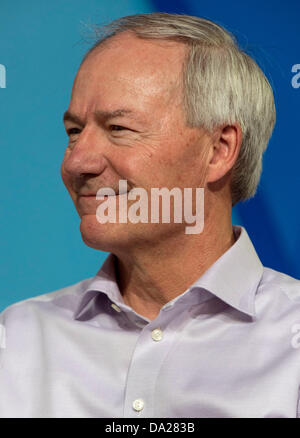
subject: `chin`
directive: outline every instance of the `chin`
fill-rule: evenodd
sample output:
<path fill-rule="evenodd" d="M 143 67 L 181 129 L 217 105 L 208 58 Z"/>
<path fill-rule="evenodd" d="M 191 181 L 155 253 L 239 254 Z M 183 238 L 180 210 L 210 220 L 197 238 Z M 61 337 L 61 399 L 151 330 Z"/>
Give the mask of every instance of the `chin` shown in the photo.
<path fill-rule="evenodd" d="M 88 246 L 94 249 L 118 254 L 127 254 L 132 249 L 138 249 L 147 248 L 173 236 L 178 236 L 178 233 L 182 231 L 183 224 L 146 224 L 140 223 L 136 224 L 130 223 L 112 223 L 100 224 L 94 214 L 92 215 L 84 215 L 81 217 L 80 230 L 84 243 Z"/>
<path fill-rule="evenodd" d="M 103 251 L 108 252 L 113 252 L 119 249 L 123 248 L 127 248 L 130 244 L 130 234 L 128 228 L 128 224 L 108 223 L 104 224 L 100 224 L 97 220 L 96 215 L 85 215 L 81 218 L 80 229 L 81 235 L 83 240 L 86 245 L 92 248 Z"/>

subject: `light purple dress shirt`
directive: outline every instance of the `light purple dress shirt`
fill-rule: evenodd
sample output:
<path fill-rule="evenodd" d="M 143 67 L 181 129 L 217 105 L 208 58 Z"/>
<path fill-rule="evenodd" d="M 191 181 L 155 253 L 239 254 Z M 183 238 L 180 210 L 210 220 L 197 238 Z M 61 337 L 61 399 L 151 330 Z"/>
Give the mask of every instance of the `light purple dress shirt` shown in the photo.
<path fill-rule="evenodd" d="M 300 357 L 300 281 L 268 268 L 263 267 L 244 227 L 234 227 L 237 240 L 199 279 L 180 295 L 162 307 L 158 316 L 152 321 L 138 314 L 124 303 L 115 279 L 114 268 L 115 255 L 110 254 L 96 276 L 60 290 L 25 300 L 7 307 L 0 316 L 0 417 L 70 417 L 145 418 L 260 417 L 299 417 Z"/>

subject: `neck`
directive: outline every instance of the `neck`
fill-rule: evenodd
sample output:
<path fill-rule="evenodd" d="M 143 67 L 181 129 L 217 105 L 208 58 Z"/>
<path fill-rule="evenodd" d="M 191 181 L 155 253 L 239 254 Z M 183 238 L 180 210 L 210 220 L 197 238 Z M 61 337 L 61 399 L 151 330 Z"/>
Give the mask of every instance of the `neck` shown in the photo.
<path fill-rule="evenodd" d="M 228 208 L 228 214 L 215 215 L 218 220 L 207 217 L 205 223 L 203 233 L 195 235 L 178 234 L 151 247 L 135 249 L 124 254 L 117 254 L 117 280 L 124 302 L 141 315 L 151 320 L 155 319 L 163 305 L 182 293 L 193 283 L 225 252 L 232 246 L 235 240 L 232 225 L 231 212 Z"/>

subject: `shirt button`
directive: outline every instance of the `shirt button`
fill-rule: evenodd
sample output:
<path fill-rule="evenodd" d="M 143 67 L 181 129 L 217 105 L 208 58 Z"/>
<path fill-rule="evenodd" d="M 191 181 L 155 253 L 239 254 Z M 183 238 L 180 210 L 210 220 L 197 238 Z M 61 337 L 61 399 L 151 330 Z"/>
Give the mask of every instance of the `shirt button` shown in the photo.
<path fill-rule="evenodd" d="M 163 336 L 163 332 L 159 329 L 154 329 L 152 332 L 152 339 L 155 341 L 159 341 L 161 340 Z"/>
<path fill-rule="evenodd" d="M 134 399 L 133 405 L 133 409 L 136 411 L 141 411 L 144 407 L 144 401 L 141 399 L 136 399 L 135 401 Z"/>
<path fill-rule="evenodd" d="M 121 310 L 117 305 L 113 303 L 111 306 L 112 308 L 118 312 L 121 312 Z"/>

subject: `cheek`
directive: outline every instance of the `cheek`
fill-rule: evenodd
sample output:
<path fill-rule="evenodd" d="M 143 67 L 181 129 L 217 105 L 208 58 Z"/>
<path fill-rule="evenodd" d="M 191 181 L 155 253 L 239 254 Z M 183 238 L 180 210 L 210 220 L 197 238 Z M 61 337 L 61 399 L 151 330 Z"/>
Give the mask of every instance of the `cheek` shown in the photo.
<path fill-rule="evenodd" d="M 137 187 L 151 188 L 152 187 L 168 187 L 171 182 L 171 184 L 176 181 L 177 177 L 176 161 L 172 158 L 171 154 L 162 154 L 156 151 L 150 156 L 141 155 L 134 157 L 123 165 L 124 175 L 127 175 L 129 180 Z"/>
<path fill-rule="evenodd" d="M 133 186 L 138 187 L 142 187 L 146 185 L 147 179 L 147 170 L 149 167 L 149 157 L 148 159 L 142 154 L 136 152 L 138 151 L 129 151 L 129 150 L 124 153 L 120 153 L 117 157 L 115 156 L 108 160 L 111 166 L 118 175 L 119 175 L 120 179 L 124 179 L 128 181 L 128 184 L 132 183 Z"/>

